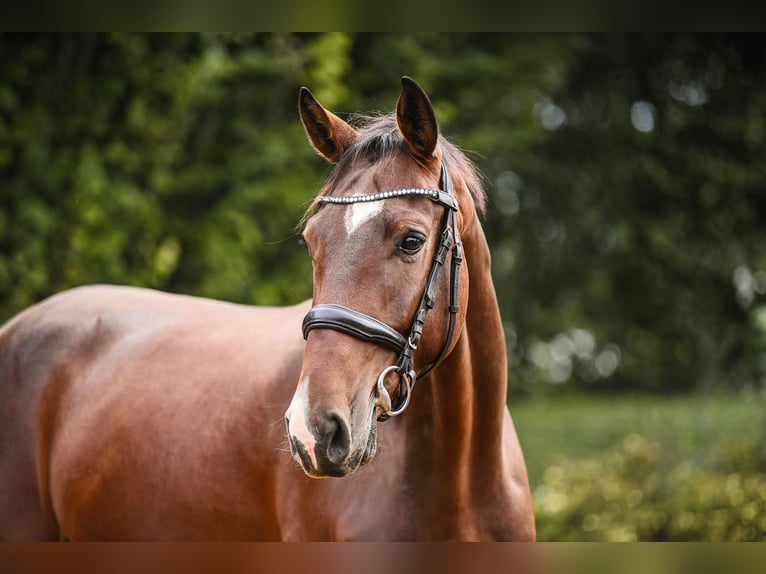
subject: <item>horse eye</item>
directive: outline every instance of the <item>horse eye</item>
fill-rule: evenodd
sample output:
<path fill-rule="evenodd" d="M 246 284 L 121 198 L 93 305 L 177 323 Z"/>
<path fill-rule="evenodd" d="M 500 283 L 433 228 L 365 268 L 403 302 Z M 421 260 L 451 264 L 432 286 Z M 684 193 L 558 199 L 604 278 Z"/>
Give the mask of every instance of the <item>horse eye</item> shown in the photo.
<path fill-rule="evenodd" d="M 413 233 L 408 233 L 402 240 L 400 246 L 401 251 L 407 254 L 414 254 L 421 250 L 424 244 L 425 239 L 422 235 Z"/>

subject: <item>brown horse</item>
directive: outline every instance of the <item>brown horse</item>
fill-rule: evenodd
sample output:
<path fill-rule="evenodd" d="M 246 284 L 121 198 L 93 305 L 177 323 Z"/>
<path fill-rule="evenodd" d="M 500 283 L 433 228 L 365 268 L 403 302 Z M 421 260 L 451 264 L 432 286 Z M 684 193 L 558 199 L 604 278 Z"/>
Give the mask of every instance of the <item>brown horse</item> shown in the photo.
<path fill-rule="evenodd" d="M 525 463 L 506 404 L 506 362 L 504 337 L 490 270 L 490 255 L 478 214 L 484 210 L 484 196 L 474 167 L 439 132 L 430 100 L 412 80 L 404 77 L 395 115 L 367 119 L 353 127 L 323 108 L 306 89 L 300 90 L 300 115 L 313 146 L 336 166 L 308 216 L 304 234 L 314 265 L 314 301 L 287 308 L 256 308 L 129 287 L 89 286 L 58 294 L 22 312 L 0 329 L 0 539 L 139 540 L 531 540 L 535 530 Z"/>

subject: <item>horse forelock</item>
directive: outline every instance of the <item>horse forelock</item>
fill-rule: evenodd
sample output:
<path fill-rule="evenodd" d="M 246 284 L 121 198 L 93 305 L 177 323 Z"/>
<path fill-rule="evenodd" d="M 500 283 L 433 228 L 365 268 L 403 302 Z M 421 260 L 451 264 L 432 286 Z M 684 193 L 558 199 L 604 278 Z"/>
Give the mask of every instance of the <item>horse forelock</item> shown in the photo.
<path fill-rule="evenodd" d="M 364 115 L 355 115 L 349 120 L 357 131 L 357 136 L 349 146 L 335 166 L 319 195 L 334 195 L 338 182 L 361 161 L 375 163 L 400 153 L 405 153 L 406 146 L 403 136 L 398 128 L 394 114 L 376 116 Z M 478 169 L 470 159 L 444 136 L 439 134 L 439 145 L 444 161 L 454 180 L 462 179 L 468 189 L 478 213 L 485 214 L 486 196 Z M 316 206 L 312 206 L 304 217 L 304 223 L 314 211 Z"/>

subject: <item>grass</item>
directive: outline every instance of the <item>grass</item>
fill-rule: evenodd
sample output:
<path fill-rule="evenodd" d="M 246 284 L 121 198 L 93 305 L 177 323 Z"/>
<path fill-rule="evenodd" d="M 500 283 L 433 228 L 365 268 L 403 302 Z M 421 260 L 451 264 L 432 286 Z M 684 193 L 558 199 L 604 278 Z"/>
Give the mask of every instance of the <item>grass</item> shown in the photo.
<path fill-rule="evenodd" d="M 510 409 L 524 452 L 532 488 L 541 484 L 545 469 L 563 459 L 577 459 L 601 456 L 609 450 L 623 443 L 627 437 L 635 434 L 660 445 L 662 455 L 668 464 L 688 461 L 704 467 L 714 463 L 718 453 L 730 445 L 756 442 L 763 444 L 766 440 L 766 400 L 760 395 L 697 395 L 676 397 L 636 396 L 628 397 L 590 397 L 584 396 L 538 399 L 511 403 Z"/>

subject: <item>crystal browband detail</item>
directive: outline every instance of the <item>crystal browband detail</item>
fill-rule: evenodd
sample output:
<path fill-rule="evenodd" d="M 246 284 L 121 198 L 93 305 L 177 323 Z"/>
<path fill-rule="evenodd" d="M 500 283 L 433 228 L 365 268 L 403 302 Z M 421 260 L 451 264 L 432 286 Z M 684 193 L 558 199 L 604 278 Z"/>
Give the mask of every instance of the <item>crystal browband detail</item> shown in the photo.
<path fill-rule="evenodd" d="M 364 195 L 346 196 L 321 196 L 316 198 L 317 202 L 325 203 L 344 204 L 377 201 L 390 198 L 413 195 L 427 196 L 438 201 L 442 192 L 435 190 L 419 188 L 405 188 L 403 189 L 393 190 Z"/>

